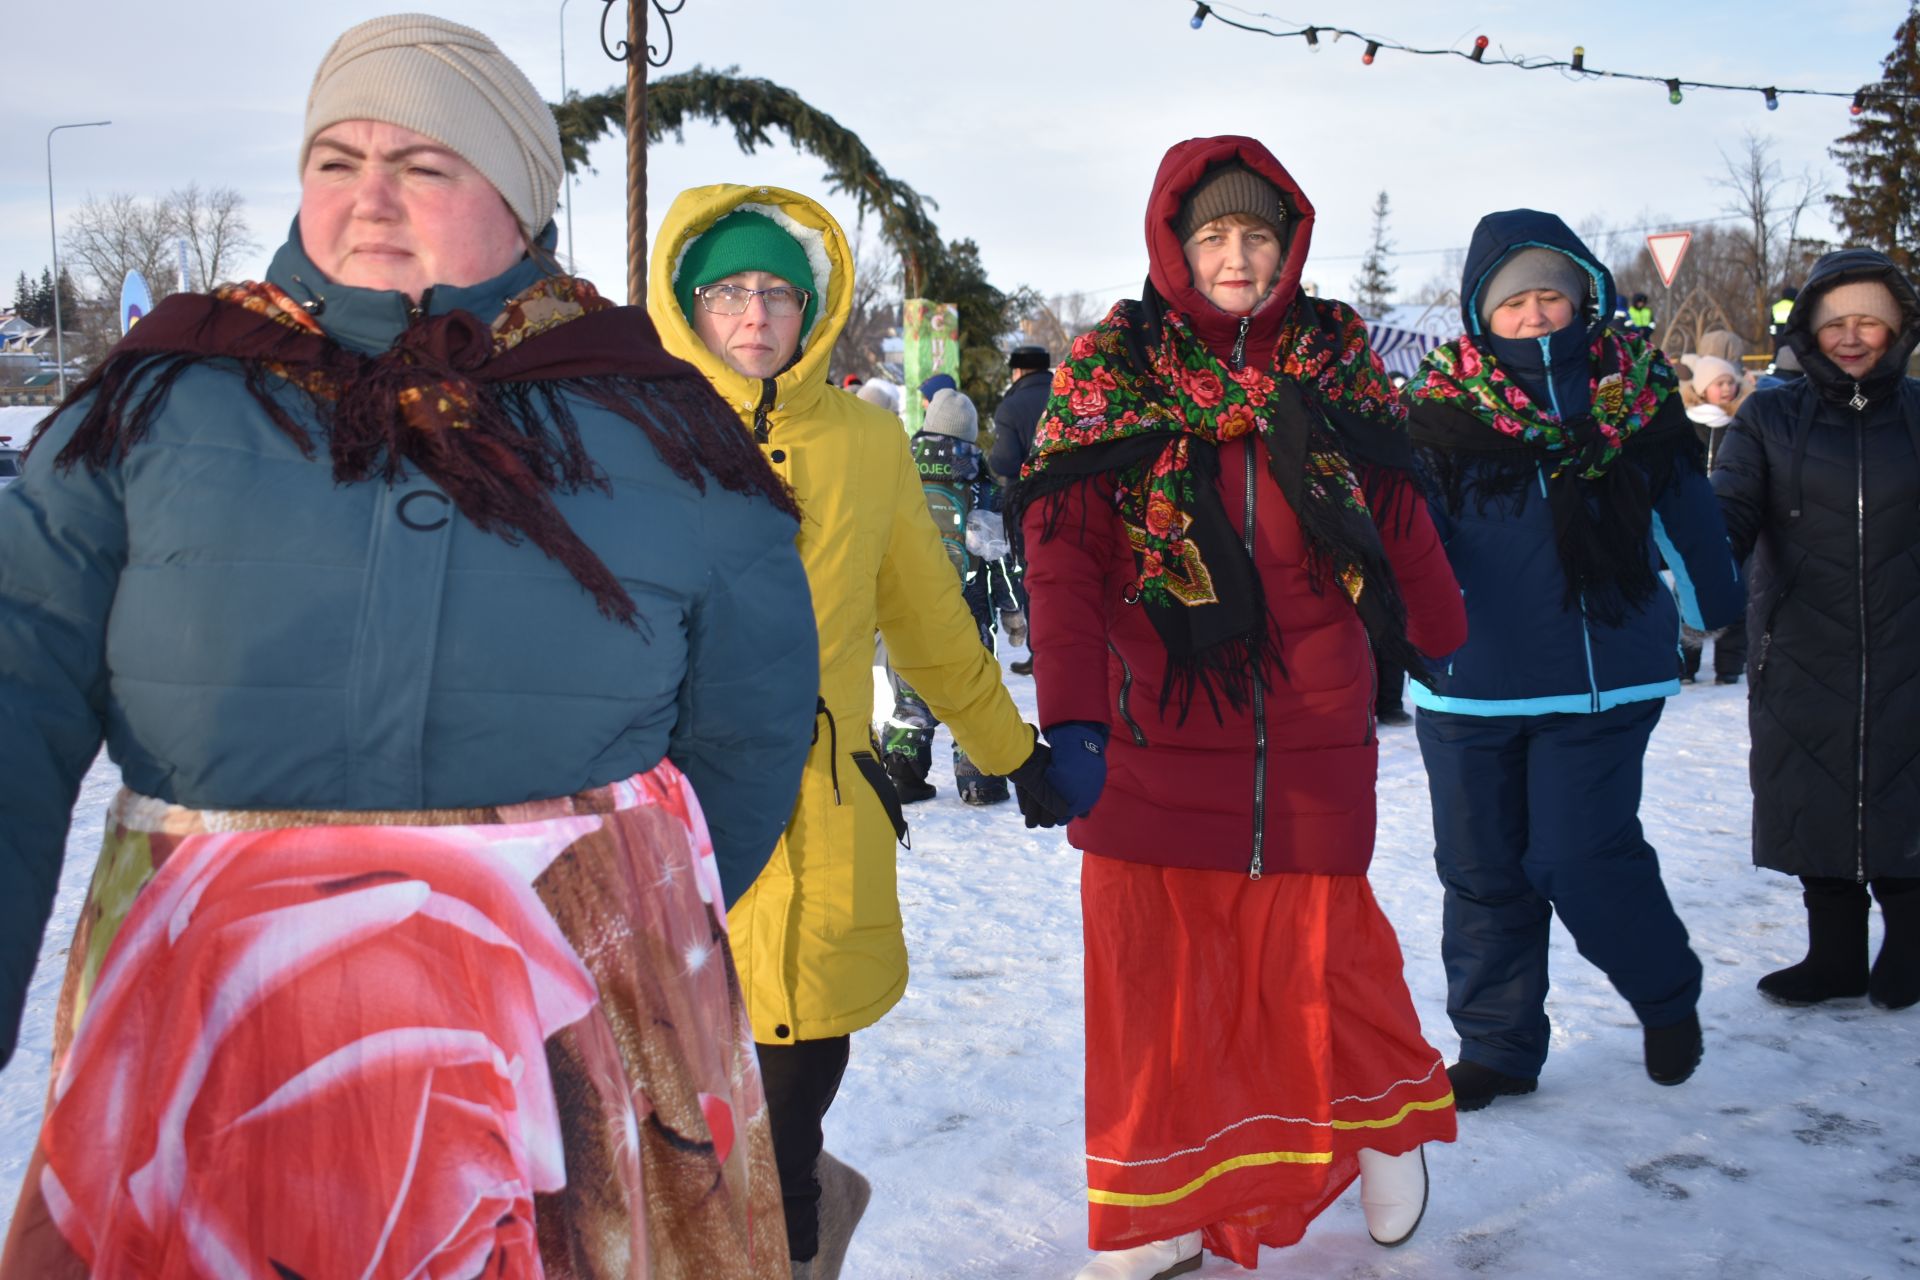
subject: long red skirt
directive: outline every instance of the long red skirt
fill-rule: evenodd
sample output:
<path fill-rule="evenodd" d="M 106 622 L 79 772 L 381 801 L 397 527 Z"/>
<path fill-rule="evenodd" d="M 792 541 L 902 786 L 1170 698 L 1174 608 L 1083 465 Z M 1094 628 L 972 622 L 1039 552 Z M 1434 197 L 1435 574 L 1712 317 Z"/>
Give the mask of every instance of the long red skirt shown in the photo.
<path fill-rule="evenodd" d="M 1087 1149 L 1091 1248 L 1110 1251 L 1201 1230 L 1205 1248 L 1252 1268 L 1260 1246 L 1290 1246 L 1357 1175 L 1361 1147 L 1395 1155 L 1456 1136 L 1453 1097 L 1441 1057 L 1425 1042 L 1406 987 L 1398 941 L 1363 876 L 1275 875 L 1256 881 L 1239 874 L 1152 866 L 1086 854 L 1081 872 L 1085 955 Z"/>

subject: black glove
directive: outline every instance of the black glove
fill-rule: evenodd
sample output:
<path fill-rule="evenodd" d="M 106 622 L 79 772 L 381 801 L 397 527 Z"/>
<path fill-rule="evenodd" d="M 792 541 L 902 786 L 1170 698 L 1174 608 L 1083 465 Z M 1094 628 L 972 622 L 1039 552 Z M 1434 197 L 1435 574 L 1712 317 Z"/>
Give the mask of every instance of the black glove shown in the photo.
<path fill-rule="evenodd" d="M 1073 816 L 1069 804 L 1047 778 L 1052 756 L 1049 747 L 1036 739 L 1033 751 L 1025 761 L 1007 775 L 1014 785 L 1021 812 L 1027 828 L 1052 828 L 1069 820 Z"/>

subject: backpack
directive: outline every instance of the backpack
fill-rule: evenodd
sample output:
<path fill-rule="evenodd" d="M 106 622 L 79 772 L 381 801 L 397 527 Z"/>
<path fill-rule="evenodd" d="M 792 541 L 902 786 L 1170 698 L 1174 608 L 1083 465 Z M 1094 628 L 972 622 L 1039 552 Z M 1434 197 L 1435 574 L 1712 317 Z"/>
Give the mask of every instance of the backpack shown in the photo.
<path fill-rule="evenodd" d="M 978 477 L 980 456 L 978 448 L 949 436 L 922 432 L 913 437 L 911 447 L 929 509 L 949 558 L 964 581 L 976 566 L 966 544 L 968 517 L 973 508 L 972 495 L 973 482 Z"/>

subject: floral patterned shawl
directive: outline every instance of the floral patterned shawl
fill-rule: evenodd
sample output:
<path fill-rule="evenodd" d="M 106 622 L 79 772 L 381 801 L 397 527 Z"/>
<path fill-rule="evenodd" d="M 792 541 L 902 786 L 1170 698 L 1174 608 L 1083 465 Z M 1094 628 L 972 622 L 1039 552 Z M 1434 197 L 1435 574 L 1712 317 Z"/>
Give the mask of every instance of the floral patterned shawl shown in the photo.
<path fill-rule="evenodd" d="M 1162 686 L 1187 711 L 1196 687 L 1240 707 L 1270 659 L 1280 668 L 1278 623 L 1268 613 L 1254 563 L 1225 509 L 1217 487 L 1219 446 L 1254 434 L 1266 444 L 1269 468 L 1300 522 L 1316 586 L 1335 581 L 1353 603 L 1374 640 L 1416 671 L 1423 667 L 1405 639 L 1405 613 L 1374 521 L 1410 493 L 1405 409 L 1366 340 L 1365 323 L 1346 305 L 1301 296 L 1294 301 L 1268 368 L 1234 367 L 1208 351 L 1179 312 L 1163 308 L 1150 288 L 1144 302 L 1120 302 L 1095 330 L 1076 339 L 1068 362 L 1058 368 L 1013 505 L 1019 510 L 1097 476 L 1128 532 L 1139 572 L 1126 597 L 1146 609 L 1168 650 L 1170 678 Z M 1055 534 L 1059 507 L 1045 510 L 1043 538 Z"/>
<path fill-rule="evenodd" d="M 1661 587 L 1650 550 L 1653 505 L 1683 459 L 1699 468 L 1702 451 L 1681 406 L 1675 373 L 1648 339 L 1602 328 L 1588 346 L 1591 404 L 1589 414 L 1566 421 L 1534 401 L 1492 355 L 1466 336 L 1430 352 L 1407 391 L 1412 409 L 1412 436 L 1422 471 L 1451 515 L 1471 499 L 1484 511 L 1494 502 L 1525 503 L 1539 484 L 1553 510 L 1556 545 L 1567 584 L 1563 607 L 1580 609 L 1602 625 L 1619 625 Z"/>

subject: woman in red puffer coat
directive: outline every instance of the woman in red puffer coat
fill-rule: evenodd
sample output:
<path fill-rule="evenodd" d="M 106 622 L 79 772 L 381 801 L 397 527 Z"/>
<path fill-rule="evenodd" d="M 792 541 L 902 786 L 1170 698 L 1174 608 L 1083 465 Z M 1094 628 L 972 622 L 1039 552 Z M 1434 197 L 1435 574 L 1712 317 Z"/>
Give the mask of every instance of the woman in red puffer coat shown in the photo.
<path fill-rule="evenodd" d="M 1414 671 L 1466 638 L 1461 596 L 1412 481 L 1404 412 L 1352 309 L 1299 292 L 1314 210 L 1281 165 L 1254 139 L 1223 137 L 1182 142 L 1163 159 L 1146 214 L 1150 273 L 1143 300 L 1120 303 L 1058 371 L 1020 489 L 1039 708 L 1057 757 L 1107 761 L 1105 791 L 1068 834 L 1083 854 L 1090 1243 L 1099 1251 L 1079 1280 L 1146 1280 L 1197 1268 L 1203 1247 L 1254 1267 L 1260 1245 L 1288 1246 L 1358 1174 L 1371 1235 L 1389 1246 L 1410 1237 L 1426 1204 L 1423 1142 L 1454 1138 L 1452 1098 L 1439 1055 L 1424 1041 L 1402 978 L 1399 946 L 1365 879 L 1374 841 L 1377 750 L 1370 641 Z"/>

